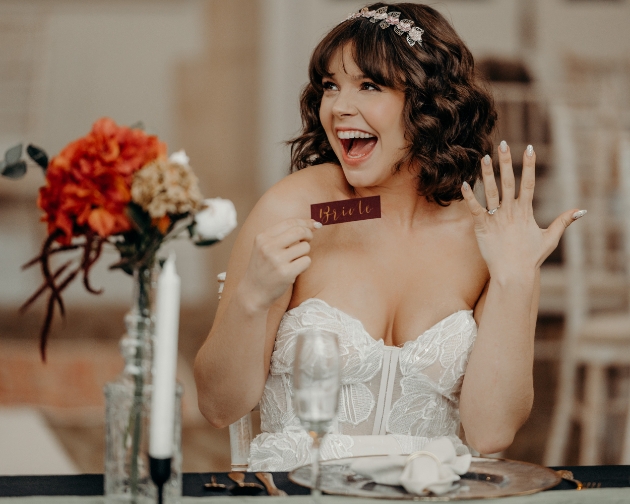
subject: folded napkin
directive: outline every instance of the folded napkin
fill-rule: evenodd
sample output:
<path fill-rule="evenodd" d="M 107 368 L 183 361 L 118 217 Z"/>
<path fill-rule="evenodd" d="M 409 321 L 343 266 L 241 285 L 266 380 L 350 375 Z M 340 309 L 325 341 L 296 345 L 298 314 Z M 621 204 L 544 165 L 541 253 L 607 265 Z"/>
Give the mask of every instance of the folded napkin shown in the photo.
<path fill-rule="evenodd" d="M 460 480 L 460 476 L 468 471 L 472 458 L 470 454 L 458 456 L 450 439 L 443 437 L 429 442 L 422 451 L 415 452 L 409 455 L 394 455 L 379 457 L 373 457 L 357 458 L 351 462 L 350 467 L 355 473 L 368 477 L 378 484 L 393 485 L 402 485 L 409 493 L 424 495 L 430 492 L 436 495 L 441 495 L 451 490 L 454 482 Z"/>

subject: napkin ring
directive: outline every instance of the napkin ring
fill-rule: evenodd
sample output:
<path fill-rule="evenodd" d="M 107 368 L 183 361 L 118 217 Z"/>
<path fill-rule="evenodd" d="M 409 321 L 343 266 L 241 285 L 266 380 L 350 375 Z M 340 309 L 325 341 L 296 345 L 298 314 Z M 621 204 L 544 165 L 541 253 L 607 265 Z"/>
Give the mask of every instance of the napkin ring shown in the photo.
<path fill-rule="evenodd" d="M 442 465 L 442 462 L 434 453 L 429 451 L 421 450 L 422 451 L 417 451 L 412 453 L 407 457 L 406 464 L 413 460 L 414 459 L 424 455 L 428 456 L 432 458 L 436 461 L 438 465 Z"/>

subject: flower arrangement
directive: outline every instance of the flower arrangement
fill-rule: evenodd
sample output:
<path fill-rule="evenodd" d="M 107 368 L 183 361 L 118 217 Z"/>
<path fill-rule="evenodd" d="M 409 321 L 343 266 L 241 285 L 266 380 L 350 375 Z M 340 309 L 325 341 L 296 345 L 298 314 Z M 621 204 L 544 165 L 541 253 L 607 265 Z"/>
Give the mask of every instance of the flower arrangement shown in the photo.
<path fill-rule="evenodd" d="M 166 158 L 167 148 L 163 142 L 139 128 L 120 126 L 107 117 L 96 121 L 88 134 L 72 142 L 48 162 L 48 157 L 43 150 L 32 145 L 27 146 L 27 156 L 45 171 L 46 184 L 40 189 L 37 204 L 43 211 L 48 233 L 40 254 L 22 267 L 26 269 L 39 263 L 44 277 L 43 285 L 22 305 L 22 312 L 44 293 L 48 293 L 47 309 L 40 340 L 41 357 L 44 361 L 47 340 L 56 305 L 63 316 L 65 310 L 61 293 L 77 276 L 82 276 L 84 286 L 91 294 L 102 292 L 92 287 L 89 276 L 92 267 L 99 258 L 104 246 L 114 246 L 121 258 L 109 267 L 131 274 L 138 269 L 150 270 L 155 263 L 157 251 L 164 242 L 186 233 L 197 246 L 208 246 L 222 239 L 236 227 L 236 213 L 231 202 L 220 198 L 204 200 L 199 189 L 198 181 L 189 164 L 189 159 L 182 150 Z M 9 149 L 0 165 L 1 175 L 11 178 L 20 178 L 26 172 L 27 162 L 22 159 L 22 145 Z M 53 256 L 72 251 L 80 253 L 54 267 L 51 262 Z"/>

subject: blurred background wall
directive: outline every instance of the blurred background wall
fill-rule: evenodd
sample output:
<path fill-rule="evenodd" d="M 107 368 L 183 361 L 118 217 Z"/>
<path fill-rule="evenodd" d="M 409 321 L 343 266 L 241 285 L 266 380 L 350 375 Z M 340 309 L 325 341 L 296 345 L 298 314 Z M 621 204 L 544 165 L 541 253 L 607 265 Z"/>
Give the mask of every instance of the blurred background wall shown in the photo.
<path fill-rule="evenodd" d="M 364 3 L 347 0 L 0 0 L 0 152 L 19 142 L 37 144 L 53 155 L 71 140 L 87 133 L 95 119 L 106 115 L 123 125 L 143 121 L 147 130 L 166 140 L 170 151 L 186 149 L 206 197 L 220 196 L 235 201 L 241 224 L 261 194 L 288 173 L 288 150 L 283 143 L 300 129 L 298 98 L 306 79 L 309 54 L 325 32 Z M 33 407 L 78 471 L 102 471 L 102 384 L 120 371 L 121 361 L 116 346 L 123 329 L 122 318 L 131 301 L 131 283 L 123 273 L 106 271 L 115 256 L 103 256 L 94 272 L 94 285 L 105 287 L 102 296 L 89 295 L 77 284 L 65 294 L 69 314 L 65 323 L 54 322 L 48 364 L 38 363 L 37 336 L 43 308 L 37 305 L 30 316 L 18 316 L 17 307 L 40 285 L 39 271 L 20 271 L 20 265 L 37 253 L 46 234 L 34 201 L 44 176 L 32 168 L 25 179 L 16 182 L 0 178 L 0 416 L 19 406 Z M 536 204 L 540 223 L 549 222 L 560 206 L 555 177 L 549 103 L 574 92 L 570 85 L 583 76 L 627 66 L 630 53 L 630 2 L 621 0 L 446 0 L 430 3 L 450 19 L 492 84 L 501 114 L 497 141 L 505 137 L 515 149 L 533 142 L 540 161 L 540 182 Z M 225 469 L 228 459 L 226 433 L 209 428 L 195 411 L 194 384 L 189 372 L 193 356 L 209 330 L 216 307 L 216 274 L 225 269 L 235 234 L 213 249 L 196 249 L 187 242 L 175 245 L 183 287 L 179 369 L 188 399 L 184 439 L 184 470 Z M 541 312 L 537 399 L 533 416 L 510 455 L 541 463 L 554 402 L 554 391 L 563 327 L 566 286 L 561 279 L 548 290 Z M 7 462 L 0 444 L 0 472 L 21 471 L 14 461 Z M 64 389 L 64 394 L 51 394 L 54 387 Z M 552 261 L 563 262 L 560 251 Z"/>

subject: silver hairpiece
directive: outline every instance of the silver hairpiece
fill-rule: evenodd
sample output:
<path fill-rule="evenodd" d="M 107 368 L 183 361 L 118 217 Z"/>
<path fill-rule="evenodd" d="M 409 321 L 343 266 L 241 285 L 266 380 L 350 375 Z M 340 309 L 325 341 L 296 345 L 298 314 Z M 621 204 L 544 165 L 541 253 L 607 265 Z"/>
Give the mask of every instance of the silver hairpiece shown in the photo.
<path fill-rule="evenodd" d="M 422 44 L 422 36 L 424 30 L 414 25 L 414 21 L 407 19 L 399 20 L 401 12 L 387 12 L 388 7 L 384 6 L 376 10 L 370 10 L 366 6 L 358 12 L 352 13 L 346 19 L 350 20 L 363 17 L 368 19 L 375 24 L 380 21 L 379 25 L 381 29 L 385 29 L 390 26 L 394 26 L 394 32 L 400 36 L 406 33 L 406 41 L 410 46 L 414 46 L 416 42 L 421 46 Z"/>

